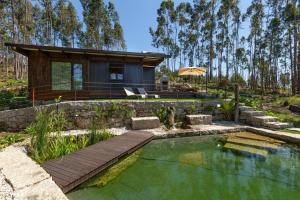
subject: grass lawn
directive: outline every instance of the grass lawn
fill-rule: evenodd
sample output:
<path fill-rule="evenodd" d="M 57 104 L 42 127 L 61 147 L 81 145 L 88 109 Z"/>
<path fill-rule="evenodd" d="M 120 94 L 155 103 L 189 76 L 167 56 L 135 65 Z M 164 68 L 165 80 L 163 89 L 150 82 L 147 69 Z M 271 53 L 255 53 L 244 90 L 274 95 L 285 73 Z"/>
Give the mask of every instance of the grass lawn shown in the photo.
<path fill-rule="evenodd" d="M 289 97 L 279 97 L 275 99 L 272 103 L 276 104 L 277 105 L 281 105 L 281 106 L 286 102 L 290 105 L 300 105 L 300 96 L 293 96 Z"/>
<path fill-rule="evenodd" d="M 264 111 L 266 115 L 277 117 L 281 122 L 285 122 L 294 123 L 292 124 L 296 127 L 300 127 L 300 116 L 295 114 L 283 112 L 276 111 L 270 110 L 266 110 L 268 111 Z"/>
<path fill-rule="evenodd" d="M 176 101 L 180 102 L 184 102 L 189 101 L 187 102 L 204 101 L 208 101 L 223 100 L 220 98 L 178 98 L 180 99 L 174 98 L 157 98 L 159 99 L 152 98 L 148 98 L 146 99 L 98 99 L 95 101 L 105 102 L 109 101 L 114 102 L 147 102 L 147 101 L 149 102 L 153 101 L 158 102 L 172 102 Z"/>

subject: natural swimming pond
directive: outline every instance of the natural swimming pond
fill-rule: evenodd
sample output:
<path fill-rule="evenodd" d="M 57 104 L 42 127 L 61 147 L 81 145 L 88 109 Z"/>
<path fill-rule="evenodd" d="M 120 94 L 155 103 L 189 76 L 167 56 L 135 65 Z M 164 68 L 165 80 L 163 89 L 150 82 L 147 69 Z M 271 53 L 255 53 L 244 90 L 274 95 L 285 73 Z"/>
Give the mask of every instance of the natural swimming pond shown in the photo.
<path fill-rule="evenodd" d="M 119 199 L 129 200 L 164 199 L 172 200 L 181 199 L 290 199 L 299 199 L 300 195 L 300 152 L 295 148 L 282 144 L 271 142 L 267 148 L 273 148 L 272 145 L 279 146 L 277 150 L 267 151 L 259 148 L 259 156 L 255 156 L 251 153 L 247 155 L 224 150 L 223 145 L 225 144 L 223 136 L 206 136 L 200 137 L 178 138 L 152 141 L 144 147 L 137 161 L 125 170 L 117 177 L 102 188 L 92 187 L 76 190 L 68 194 L 68 198 L 72 200 Z M 260 152 L 264 150 L 266 154 Z"/>

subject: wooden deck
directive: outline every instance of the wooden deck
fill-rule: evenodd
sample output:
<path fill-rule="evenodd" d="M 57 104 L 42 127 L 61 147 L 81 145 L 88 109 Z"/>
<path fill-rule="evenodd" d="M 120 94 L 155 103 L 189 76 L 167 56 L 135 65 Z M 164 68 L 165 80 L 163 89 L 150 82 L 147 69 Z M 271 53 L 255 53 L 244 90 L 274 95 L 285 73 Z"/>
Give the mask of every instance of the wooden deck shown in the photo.
<path fill-rule="evenodd" d="M 113 164 L 117 162 L 120 158 L 133 152 L 144 145 L 151 141 L 153 137 L 152 133 L 141 131 L 131 131 L 120 136 L 116 136 L 109 140 L 100 142 L 96 144 L 83 149 L 60 158 L 48 161 L 41 166 L 50 174 L 57 185 L 61 188 L 64 193 L 68 192 L 100 172 L 106 169 Z"/>

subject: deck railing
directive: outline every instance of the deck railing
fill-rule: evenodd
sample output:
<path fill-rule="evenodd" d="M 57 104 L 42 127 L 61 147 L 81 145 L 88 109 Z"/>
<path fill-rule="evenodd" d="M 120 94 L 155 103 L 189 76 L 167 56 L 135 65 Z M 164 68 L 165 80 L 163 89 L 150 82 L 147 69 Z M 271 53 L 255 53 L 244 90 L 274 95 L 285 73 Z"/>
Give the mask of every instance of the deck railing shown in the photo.
<path fill-rule="evenodd" d="M 36 101 L 49 100 L 53 100 L 61 96 L 63 100 L 71 100 L 96 99 L 112 99 L 127 98 L 124 88 L 127 87 L 133 88 L 134 92 L 139 95 L 137 88 L 143 88 L 150 94 L 157 94 L 164 98 L 192 98 L 196 97 L 196 91 L 193 91 L 193 89 L 185 91 L 181 91 L 179 86 L 182 86 L 186 83 L 180 83 L 169 85 L 169 87 L 163 89 L 161 84 L 156 82 L 150 81 L 145 81 L 142 83 L 132 83 L 112 81 L 110 82 L 83 82 L 80 87 L 73 85 L 69 82 L 60 82 L 58 85 L 56 82 L 55 87 L 59 89 L 53 89 L 53 85 L 42 85 L 35 87 L 29 87 L 29 94 L 34 106 Z"/>

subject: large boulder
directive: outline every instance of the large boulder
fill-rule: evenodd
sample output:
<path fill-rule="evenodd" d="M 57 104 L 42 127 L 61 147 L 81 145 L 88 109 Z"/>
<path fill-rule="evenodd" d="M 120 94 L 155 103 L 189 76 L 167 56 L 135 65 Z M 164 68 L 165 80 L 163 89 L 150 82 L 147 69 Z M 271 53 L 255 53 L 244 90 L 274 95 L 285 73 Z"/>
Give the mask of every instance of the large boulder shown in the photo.
<path fill-rule="evenodd" d="M 133 117 L 131 118 L 132 124 L 132 129 L 136 130 L 149 129 L 159 128 L 160 126 L 160 122 L 158 118 L 159 117 Z"/>
<path fill-rule="evenodd" d="M 187 122 L 190 125 L 197 125 L 212 124 L 212 115 L 207 115 L 199 114 L 197 115 L 188 115 L 186 116 Z"/>

